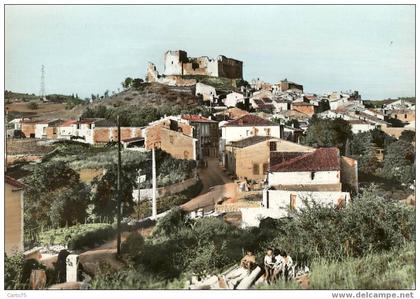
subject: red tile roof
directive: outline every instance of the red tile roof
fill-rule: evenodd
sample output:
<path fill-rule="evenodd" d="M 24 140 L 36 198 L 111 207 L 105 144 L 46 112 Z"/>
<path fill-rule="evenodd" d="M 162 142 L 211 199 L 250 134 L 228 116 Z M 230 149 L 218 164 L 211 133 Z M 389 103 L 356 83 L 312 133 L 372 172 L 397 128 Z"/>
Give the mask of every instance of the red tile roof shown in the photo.
<path fill-rule="evenodd" d="M 280 163 L 272 166 L 270 164 L 270 171 L 275 172 L 295 172 L 318 171 L 325 171 L 340 170 L 340 156 L 338 148 L 319 148 L 313 152 L 304 154 L 287 160 Z"/>
<path fill-rule="evenodd" d="M 5 178 L 5 182 L 8 184 L 13 186 L 17 188 L 24 188 L 25 186 L 24 184 L 15 179 L 11 177 L 6 175 Z"/>
<path fill-rule="evenodd" d="M 185 114 L 181 116 L 182 119 L 195 122 L 217 122 L 215 121 L 210 119 L 202 116 L 201 115 L 191 114 Z"/>
<path fill-rule="evenodd" d="M 247 114 L 235 120 L 229 122 L 224 125 L 225 126 L 278 126 L 278 124 L 252 114 Z"/>
<path fill-rule="evenodd" d="M 66 127 L 72 125 L 72 124 L 76 124 L 78 122 L 75 120 L 70 120 L 72 119 L 68 120 L 67 120 L 63 122 L 60 126 L 62 127 Z"/>

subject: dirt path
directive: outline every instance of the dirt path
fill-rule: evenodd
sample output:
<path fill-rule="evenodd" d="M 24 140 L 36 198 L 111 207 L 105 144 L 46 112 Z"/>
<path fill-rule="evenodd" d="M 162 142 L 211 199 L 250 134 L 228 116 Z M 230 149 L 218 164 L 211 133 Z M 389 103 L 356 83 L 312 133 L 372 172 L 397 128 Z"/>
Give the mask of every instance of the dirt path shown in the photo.
<path fill-rule="evenodd" d="M 188 211 L 198 210 L 196 209 L 203 208 L 205 212 L 213 210 L 216 202 L 220 199 L 224 197 L 232 199 L 236 199 L 236 184 L 224 173 L 222 168 L 219 164 L 217 159 L 213 158 L 208 160 L 208 167 L 199 170 L 199 175 L 202 181 L 203 185 L 203 189 L 201 193 L 196 197 L 181 206 L 183 208 Z"/>

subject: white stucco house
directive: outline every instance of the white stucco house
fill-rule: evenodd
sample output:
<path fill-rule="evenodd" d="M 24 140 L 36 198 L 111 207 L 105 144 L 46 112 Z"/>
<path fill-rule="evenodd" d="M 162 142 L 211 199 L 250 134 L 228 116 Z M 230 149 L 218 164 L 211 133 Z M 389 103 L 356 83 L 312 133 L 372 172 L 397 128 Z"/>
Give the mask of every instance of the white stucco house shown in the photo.
<path fill-rule="evenodd" d="M 341 163 L 339 150 L 336 148 L 321 148 L 309 153 L 285 152 L 275 152 L 270 154 L 270 167 L 267 179 L 267 187 L 263 191 L 262 207 L 257 209 L 247 208 L 241 209 L 242 215 L 242 227 L 258 226 L 261 219 L 269 217 L 274 218 L 279 218 L 288 216 L 291 211 L 304 208 L 314 202 L 327 206 L 334 206 L 344 207 L 350 199 L 350 192 L 342 192 L 341 173 Z"/>
<path fill-rule="evenodd" d="M 224 102 L 225 106 L 228 107 L 237 107 L 235 106 L 239 103 L 244 103 L 244 95 L 240 93 L 236 92 L 232 92 L 228 94 L 227 94 L 225 99 Z"/>
<path fill-rule="evenodd" d="M 203 100 L 206 101 L 213 101 L 213 100 L 217 95 L 216 93 L 216 89 L 212 86 L 201 83 L 197 83 L 195 87 L 195 94 L 196 96 L 201 95 L 203 96 Z"/>

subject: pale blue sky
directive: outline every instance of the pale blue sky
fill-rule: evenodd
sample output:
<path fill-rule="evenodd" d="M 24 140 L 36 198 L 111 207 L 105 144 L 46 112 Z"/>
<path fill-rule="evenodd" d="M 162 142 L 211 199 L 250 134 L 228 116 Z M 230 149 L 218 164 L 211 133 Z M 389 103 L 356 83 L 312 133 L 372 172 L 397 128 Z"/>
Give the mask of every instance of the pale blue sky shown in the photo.
<path fill-rule="evenodd" d="M 244 79 L 258 78 L 273 83 L 285 78 L 303 84 L 306 92 L 320 93 L 336 90 L 359 89 L 364 99 L 375 99 L 402 96 L 415 96 L 415 7 L 406 5 L 321 6 L 154 6 L 12 6 L 8 5 L 5 14 L 5 76 L 6 89 L 39 94 L 41 65 L 46 65 L 46 93 L 78 94 L 84 97 L 110 90 L 117 90 L 122 80 L 127 76 L 144 78 L 148 61 L 154 62 L 159 70 L 163 72 L 163 53 L 169 49 L 185 49 L 190 56 L 205 56 L 214 57 L 221 54 L 244 61 Z"/>

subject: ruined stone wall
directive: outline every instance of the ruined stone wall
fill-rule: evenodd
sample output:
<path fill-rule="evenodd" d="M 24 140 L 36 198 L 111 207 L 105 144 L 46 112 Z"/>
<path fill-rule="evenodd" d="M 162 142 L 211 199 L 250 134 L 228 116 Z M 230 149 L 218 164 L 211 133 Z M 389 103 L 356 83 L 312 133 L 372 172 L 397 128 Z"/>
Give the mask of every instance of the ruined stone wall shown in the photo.
<path fill-rule="evenodd" d="M 167 75 L 183 75 L 183 73 L 182 64 L 188 62 L 187 52 L 183 51 L 179 50 L 180 51 L 167 51 L 164 56 L 164 74 Z"/>
<path fill-rule="evenodd" d="M 223 77 L 233 79 L 242 79 L 243 77 L 243 63 L 240 61 L 223 56 L 219 56 L 218 59 L 218 77 Z"/>

